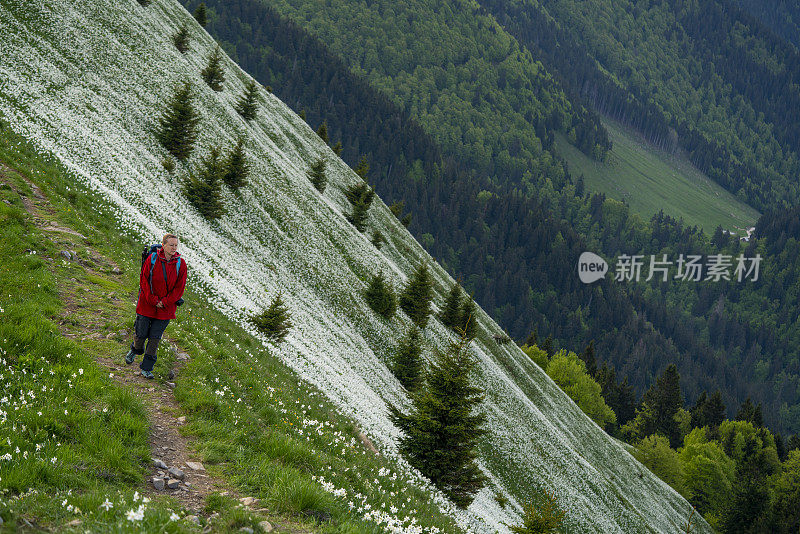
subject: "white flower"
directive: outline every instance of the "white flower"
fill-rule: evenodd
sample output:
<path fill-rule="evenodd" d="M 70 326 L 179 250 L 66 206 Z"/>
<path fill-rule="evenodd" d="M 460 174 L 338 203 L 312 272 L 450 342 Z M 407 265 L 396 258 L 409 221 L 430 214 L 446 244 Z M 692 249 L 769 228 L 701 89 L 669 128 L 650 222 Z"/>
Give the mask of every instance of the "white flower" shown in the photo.
<path fill-rule="evenodd" d="M 169 518 L 170 521 L 176 521 L 180 519 L 180 516 L 174 512 L 173 511 Z"/>
<path fill-rule="evenodd" d="M 106 498 L 104 502 L 99 506 L 107 511 L 111 508 L 113 507 L 113 503 L 108 500 L 108 498 Z"/>
<path fill-rule="evenodd" d="M 136 491 L 133 496 L 133 500 L 134 502 L 138 500 L 139 500 L 140 495 L 139 495 L 138 491 Z"/>
<path fill-rule="evenodd" d="M 144 514 L 144 508 L 140 505 L 138 509 L 134 511 L 135 510 L 129 510 L 126 515 L 127 519 L 132 522 L 137 521 L 142 521 Z"/>
<path fill-rule="evenodd" d="M 78 368 L 80 369 L 78 370 L 80 375 L 83 375 L 84 371 L 82 368 Z"/>

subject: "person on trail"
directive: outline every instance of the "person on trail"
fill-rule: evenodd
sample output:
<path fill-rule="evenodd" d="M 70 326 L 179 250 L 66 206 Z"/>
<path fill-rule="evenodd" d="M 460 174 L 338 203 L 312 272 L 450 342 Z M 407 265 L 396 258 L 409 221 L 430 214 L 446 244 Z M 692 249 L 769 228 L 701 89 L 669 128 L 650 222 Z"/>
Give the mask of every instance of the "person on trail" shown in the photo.
<path fill-rule="evenodd" d="M 179 238 L 172 234 L 165 234 L 162 240 L 162 244 L 151 247 L 149 254 L 143 257 L 133 339 L 130 349 L 125 357 L 126 364 L 132 364 L 136 356 L 144 354 L 140 367 L 142 376 L 149 379 L 155 378 L 152 371 L 156 361 L 156 354 L 159 342 L 170 320 L 174 319 L 177 306 L 181 303 L 187 279 L 187 266 L 177 251 Z M 145 349 L 145 339 L 148 343 Z"/>

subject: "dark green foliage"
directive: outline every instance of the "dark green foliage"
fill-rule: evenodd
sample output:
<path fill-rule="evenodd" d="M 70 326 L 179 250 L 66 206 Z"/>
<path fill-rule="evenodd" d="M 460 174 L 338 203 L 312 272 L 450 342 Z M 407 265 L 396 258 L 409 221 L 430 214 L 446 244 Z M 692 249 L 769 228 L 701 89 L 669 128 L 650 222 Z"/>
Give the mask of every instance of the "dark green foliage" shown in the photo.
<path fill-rule="evenodd" d="M 422 356 L 421 337 L 418 329 L 412 325 L 405 336 L 401 341 L 397 349 L 392 365 L 392 371 L 395 376 L 408 391 L 416 391 L 422 383 L 424 379 L 424 370 Z"/>
<path fill-rule="evenodd" d="M 541 347 L 545 352 L 549 358 L 553 358 L 552 357 L 555 352 L 552 335 L 548 335 Z"/>
<path fill-rule="evenodd" d="M 459 284 L 457 282 L 453 284 L 440 313 L 439 317 L 443 324 L 449 328 L 454 329 L 457 327 L 461 326 L 462 296 L 462 290 Z"/>
<path fill-rule="evenodd" d="M 150 5 L 152 0 L 138 0 L 138 3 L 143 6 L 145 6 L 145 7 Z"/>
<path fill-rule="evenodd" d="M 763 416 L 761 406 L 760 404 L 754 405 L 748 396 L 744 403 L 740 407 L 736 415 L 735 420 L 740 421 L 747 421 L 751 423 L 756 427 L 763 427 Z"/>
<path fill-rule="evenodd" d="M 718 389 L 714 394 L 708 397 L 705 391 L 701 393 L 696 402 L 694 407 L 690 410 L 691 418 L 691 426 L 694 428 L 708 426 L 713 433 L 719 426 L 725 418 L 725 407 L 722 401 L 720 392 Z"/>
<path fill-rule="evenodd" d="M 404 206 L 403 200 L 392 203 L 389 207 L 390 211 L 395 217 L 399 219 L 402 214 Z"/>
<path fill-rule="evenodd" d="M 412 214 L 410 213 L 406 213 L 400 220 L 401 224 L 405 227 L 407 228 L 410 224 L 412 219 Z"/>
<path fill-rule="evenodd" d="M 536 329 L 534 329 L 529 335 L 524 344 L 528 346 L 531 346 L 538 345 L 538 333 Z"/>
<path fill-rule="evenodd" d="M 341 141 L 337 141 L 337 142 L 332 148 L 333 152 L 338 156 L 342 156 L 341 155 L 343 148 Z"/>
<path fill-rule="evenodd" d="M 251 79 L 248 83 L 244 93 L 237 103 L 236 108 L 237 112 L 247 121 L 255 119 L 257 112 L 257 106 L 258 102 L 257 97 L 257 85 L 255 81 Z"/>
<path fill-rule="evenodd" d="M 595 377 L 598 371 L 597 366 L 595 355 L 594 340 L 591 340 L 581 356 L 581 358 L 584 362 L 586 366 L 586 370 L 588 375 L 592 377 Z"/>
<path fill-rule="evenodd" d="M 240 137 L 228 156 L 224 166 L 224 173 L 222 177 L 224 183 L 234 190 L 236 190 L 247 185 L 250 172 L 250 167 L 247 161 L 246 155 L 243 148 L 244 140 Z"/>
<path fill-rule="evenodd" d="M 185 161 L 191 154 L 198 134 L 197 127 L 200 120 L 199 115 L 195 109 L 193 99 L 191 84 L 186 82 L 176 90 L 172 100 L 159 120 L 159 129 L 156 135 L 161 144 L 179 161 Z"/>
<path fill-rule="evenodd" d="M 354 170 L 357 175 L 361 177 L 364 181 L 368 180 L 369 167 L 370 167 L 368 159 L 366 155 L 362 155 L 358 165 Z"/>
<path fill-rule="evenodd" d="M 422 262 L 409 279 L 403 291 L 400 296 L 399 302 L 401 307 L 415 324 L 421 328 L 426 326 L 431 310 L 430 308 L 433 295 L 432 280 L 426 264 Z"/>
<path fill-rule="evenodd" d="M 224 166 L 217 149 L 213 147 L 208 156 L 203 159 L 198 169 L 190 174 L 183 186 L 184 194 L 189 202 L 207 219 L 215 219 L 221 217 L 225 212 L 221 195 L 222 175 L 224 170 Z"/>
<path fill-rule="evenodd" d="M 174 160 L 170 157 L 167 157 L 162 160 L 162 165 L 165 170 L 169 173 L 171 174 L 175 171 L 176 165 Z"/>
<path fill-rule="evenodd" d="M 189 35 L 190 37 L 188 26 L 185 24 L 180 27 L 180 28 L 173 37 L 173 42 L 176 48 L 184 55 L 189 49 Z"/>
<path fill-rule="evenodd" d="M 385 241 L 385 238 L 381 232 L 377 230 L 375 230 L 372 237 L 371 241 L 374 246 L 378 249 L 380 249 Z"/>
<path fill-rule="evenodd" d="M 306 119 L 306 113 L 305 109 L 301 109 L 301 110 L 298 114 L 299 117 L 305 121 Z"/>
<path fill-rule="evenodd" d="M 643 397 L 642 403 L 651 409 L 654 418 L 653 423 L 655 431 L 663 435 L 669 439 L 671 448 L 677 448 L 681 443 L 683 437 L 675 417 L 684 404 L 680 386 L 680 376 L 675 365 L 670 363 Z"/>
<path fill-rule="evenodd" d="M 772 474 L 773 470 L 757 436 L 745 435 L 741 459 L 737 462 L 736 471 L 736 479 L 733 485 L 733 494 L 723 518 L 721 531 L 726 534 L 761 533 L 771 532 L 767 525 L 767 516 L 769 509 L 770 490 L 767 484 L 767 478 Z"/>
<path fill-rule="evenodd" d="M 566 511 L 559 506 L 554 494 L 544 491 L 537 495 L 533 501 L 526 504 L 523 508 L 523 524 L 520 526 L 510 526 L 510 530 L 516 534 L 542 534 L 559 532 L 566 514 Z"/>
<path fill-rule="evenodd" d="M 206 26 L 208 22 L 207 15 L 207 11 L 205 3 L 200 3 L 194 12 L 194 17 L 201 26 L 204 27 Z"/>
<path fill-rule="evenodd" d="M 626 376 L 620 383 L 617 382 L 615 370 L 604 363 L 602 367 L 596 372 L 595 379 L 601 387 L 601 393 L 607 405 L 613 410 L 617 417 L 617 426 L 620 427 L 627 423 L 634 418 L 637 404 L 633 387 L 629 384 Z"/>
<path fill-rule="evenodd" d="M 222 91 L 225 78 L 224 70 L 221 63 L 222 59 L 221 47 L 217 45 L 214 50 L 209 56 L 207 65 L 201 72 L 201 76 L 210 88 L 217 92 Z"/>
<path fill-rule="evenodd" d="M 397 298 L 391 283 L 386 280 L 382 271 L 374 276 L 365 294 L 365 298 L 371 309 L 387 320 L 393 316 L 397 307 Z"/>
<path fill-rule="evenodd" d="M 346 217 L 359 231 L 363 232 L 365 228 L 367 213 L 374 197 L 374 190 L 365 182 L 360 182 L 349 188 L 344 194 L 352 206 L 352 212 Z"/>
<path fill-rule="evenodd" d="M 288 309 L 284 303 L 279 292 L 272 301 L 269 307 L 261 313 L 252 317 L 250 321 L 256 328 L 261 333 L 276 342 L 281 342 L 285 338 L 292 326 Z"/>
<path fill-rule="evenodd" d="M 319 158 L 311 167 L 307 172 L 307 176 L 317 190 L 321 193 L 323 193 L 327 185 L 326 166 L 326 162 L 324 158 Z"/>
<path fill-rule="evenodd" d="M 437 351 L 423 387 L 411 394 L 414 409 L 407 416 L 394 407 L 390 408 L 392 421 L 399 427 L 403 434 L 399 441 L 399 449 L 411 465 L 419 469 L 438 488 L 460 508 L 466 508 L 472 501 L 476 492 L 484 486 L 486 481 L 475 462 L 477 442 L 486 432 L 483 426 L 486 415 L 476 411 L 483 400 L 483 390 L 470 384 L 475 378 L 476 362 L 469 353 L 467 340 L 463 339 L 444 352 Z"/>
<path fill-rule="evenodd" d="M 327 144 L 329 140 L 328 133 L 327 125 L 325 121 L 323 121 L 321 125 L 319 127 L 317 131 L 318 136 L 322 139 L 321 140 Z"/>
<path fill-rule="evenodd" d="M 477 332 L 477 321 L 476 316 L 477 308 L 472 297 L 465 300 L 460 310 L 458 324 L 455 328 L 456 332 L 468 339 L 473 339 Z"/>

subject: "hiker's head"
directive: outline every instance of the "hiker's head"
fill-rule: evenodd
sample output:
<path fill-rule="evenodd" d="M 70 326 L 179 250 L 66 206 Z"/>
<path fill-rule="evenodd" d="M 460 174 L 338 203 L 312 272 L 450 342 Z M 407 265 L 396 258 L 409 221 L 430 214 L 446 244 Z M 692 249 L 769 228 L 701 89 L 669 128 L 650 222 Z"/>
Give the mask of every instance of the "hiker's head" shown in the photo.
<path fill-rule="evenodd" d="M 178 245 L 178 239 L 176 235 L 170 234 L 165 234 L 162 240 L 162 246 L 166 255 L 171 257 L 177 251 Z"/>

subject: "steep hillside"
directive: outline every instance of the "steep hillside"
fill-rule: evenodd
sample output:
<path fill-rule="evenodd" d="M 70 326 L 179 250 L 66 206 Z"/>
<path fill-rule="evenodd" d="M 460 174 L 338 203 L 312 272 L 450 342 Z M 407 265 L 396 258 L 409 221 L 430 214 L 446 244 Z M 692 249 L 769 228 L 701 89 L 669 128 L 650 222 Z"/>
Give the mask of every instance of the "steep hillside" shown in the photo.
<path fill-rule="evenodd" d="M 199 77 L 215 44 L 176 1 L 158 1 L 144 7 L 138 3 L 98 0 L 76 4 L 49 1 L 3 4 L 0 14 L 0 38 L 5 46 L 1 62 L 0 111 L 11 127 L 68 167 L 79 182 L 107 201 L 119 226 L 149 241 L 168 229 L 181 235 L 183 255 L 192 269 L 190 284 L 239 326 L 249 330 L 246 318 L 280 292 L 290 308 L 295 326 L 285 342 L 271 350 L 358 422 L 383 454 L 395 458 L 397 430 L 386 417 L 386 404 L 409 407 L 408 396 L 385 365 L 409 322 L 402 314 L 387 322 L 373 315 L 361 296 L 369 277 L 381 270 L 397 288 L 420 262 L 430 262 L 439 303 L 453 280 L 434 262 L 379 200 L 371 207 L 368 229 L 381 229 L 388 241 L 379 251 L 345 219 L 347 202 L 342 191 L 359 180 L 300 118 L 275 97 L 261 90 L 257 120 L 245 123 L 233 108 L 249 78 L 227 59 L 223 62 L 227 77 L 222 93 L 212 92 Z M 486 388 L 489 435 L 481 447 L 480 463 L 492 481 L 466 512 L 457 511 L 438 494 L 434 500 L 464 527 L 483 532 L 503 530 L 518 519 L 494 500 L 495 493 L 508 494 L 514 504 L 526 501 L 539 489 L 552 489 L 566 509 L 569 527 L 580 532 L 663 532 L 685 523 L 690 513 L 688 503 L 635 462 L 620 444 L 603 433 L 514 344 L 498 345 L 491 336 L 503 332 L 484 312 L 478 313 L 479 334 L 471 349 L 479 362 L 479 383 Z M 253 165 L 252 183 L 238 194 L 224 193 L 227 215 L 212 223 L 202 218 L 182 197 L 179 185 L 188 168 L 180 163 L 174 177 L 161 166 L 166 154 L 151 133 L 175 86 L 189 80 L 193 85 L 202 118 L 198 154 L 205 154 L 211 146 L 229 147 L 241 135 Z M 329 161 L 329 187 L 321 197 L 305 177 L 308 164 L 323 154 Z M 452 335 L 435 319 L 424 332 L 427 351 L 446 347 Z M 191 27 L 191 49 L 184 57 L 172 46 L 172 37 L 183 22 Z"/>

